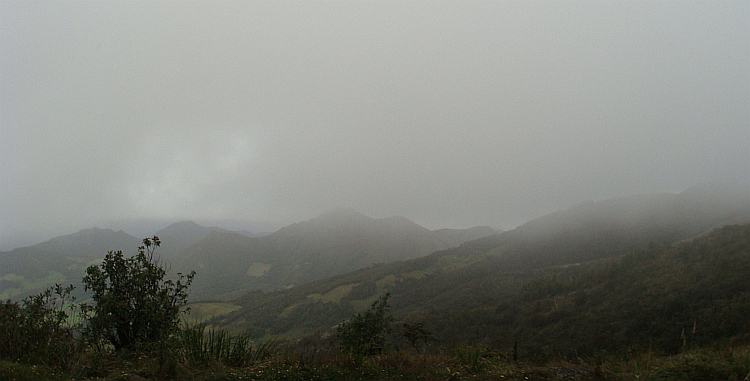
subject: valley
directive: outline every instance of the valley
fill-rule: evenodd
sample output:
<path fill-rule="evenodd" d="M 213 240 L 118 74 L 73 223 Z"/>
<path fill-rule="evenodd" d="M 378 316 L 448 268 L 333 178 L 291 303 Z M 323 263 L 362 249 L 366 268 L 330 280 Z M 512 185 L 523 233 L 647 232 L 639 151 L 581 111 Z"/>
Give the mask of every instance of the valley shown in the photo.
<path fill-rule="evenodd" d="M 743 349 L 749 343 L 750 285 L 750 193 L 717 194 L 694 188 L 683 193 L 636 196 L 586 203 L 536 219 L 504 233 L 486 227 L 458 230 L 428 230 L 402 217 L 374 219 L 349 209 L 337 210 L 258 238 L 181 221 L 156 233 L 164 241 L 157 258 L 173 272 L 197 271 L 183 323 L 245 337 L 258 343 L 275 343 L 288 354 L 311 347 L 322 353 L 334 353 L 338 327 L 353 316 L 365 313 L 387 294 L 392 330 L 386 337 L 386 347 L 398 353 L 454 353 L 459 350 L 508 365 L 510 357 L 536 364 L 608 357 L 628 358 L 630 352 L 667 356 L 714 347 Z M 72 280 L 114 246 L 135 246 L 137 239 L 121 231 L 91 229 L 26 248 L 0 253 L 2 290 L 4 298 Z M 408 332 L 418 326 L 424 341 L 407 340 Z M 500 369 L 477 365 L 468 375 Z M 544 379 L 557 379 L 551 367 Z M 582 374 L 596 371 L 587 364 Z"/>

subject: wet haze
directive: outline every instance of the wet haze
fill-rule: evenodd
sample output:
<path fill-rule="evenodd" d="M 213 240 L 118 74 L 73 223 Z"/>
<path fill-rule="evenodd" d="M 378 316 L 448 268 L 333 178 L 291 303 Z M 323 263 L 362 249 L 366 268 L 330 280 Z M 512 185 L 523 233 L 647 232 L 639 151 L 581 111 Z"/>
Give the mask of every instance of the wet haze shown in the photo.
<path fill-rule="evenodd" d="M 308 219 L 335 207 L 352 207 L 375 218 L 399 214 L 429 228 L 483 225 L 509 229 L 530 219 L 587 200 L 646 193 L 679 192 L 696 184 L 716 181 L 750 184 L 750 1 L 712 2 L 441 2 L 263 2 L 4 2 L 0 3 L 0 249 L 5 250 L 94 226 L 109 227 L 125 220 L 247 221 L 250 227 L 280 226 Z"/>

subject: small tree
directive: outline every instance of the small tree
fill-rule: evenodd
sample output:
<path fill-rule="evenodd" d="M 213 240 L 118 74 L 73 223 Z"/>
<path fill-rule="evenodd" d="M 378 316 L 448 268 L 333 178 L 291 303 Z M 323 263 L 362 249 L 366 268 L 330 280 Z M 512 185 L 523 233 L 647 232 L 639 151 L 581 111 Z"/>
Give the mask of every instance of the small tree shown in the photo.
<path fill-rule="evenodd" d="M 159 237 L 155 237 L 143 239 L 143 245 L 138 248 L 138 252 L 134 257 L 125 258 L 121 251 L 109 251 L 101 265 L 89 267 L 83 280 L 85 290 L 93 292 L 92 299 L 95 305 L 83 305 L 83 310 L 86 314 L 86 331 L 91 339 L 97 342 L 105 341 L 111 343 L 116 351 L 124 349 L 133 349 L 136 345 L 163 340 L 178 331 L 180 307 L 186 304 L 189 287 L 195 274 L 194 270 L 188 275 L 178 274 L 178 280 L 164 280 L 166 271 L 153 256 L 155 249 L 160 246 Z"/>
<path fill-rule="evenodd" d="M 387 293 L 371 305 L 370 309 L 361 314 L 357 314 L 347 321 L 340 324 L 337 328 L 338 338 L 343 351 L 358 355 L 373 355 L 381 352 L 385 346 L 385 334 L 391 331 L 391 323 L 393 320 L 393 316 L 387 313 L 389 309 L 387 301 L 391 293 Z"/>
<path fill-rule="evenodd" d="M 419 348 L 418 344 L 420 340 L 426 345 L 430 342 L 436 340 L 432 334 L 429 330 L 425 329 L 423 323 L 419 323 L 411 324 L 404 322 L 403 325 L 403 330 L 400 335 L 407 339 L 414 348 L 419 352 Z"/>

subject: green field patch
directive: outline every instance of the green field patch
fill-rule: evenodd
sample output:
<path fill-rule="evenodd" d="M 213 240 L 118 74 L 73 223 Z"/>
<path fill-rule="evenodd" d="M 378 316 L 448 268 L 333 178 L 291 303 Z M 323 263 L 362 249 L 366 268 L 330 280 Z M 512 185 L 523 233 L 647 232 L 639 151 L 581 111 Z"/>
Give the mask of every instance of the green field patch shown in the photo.
<path fill-rule="evenodd" d="M 75 263 L 73 264 L 69 265 L 65 268 L 70 272 L 78 272 L 82 274 L 85 274 L 85 270 L 86 270 L 88 266 L 83 264 Z"/>
<path fill-rule="evenodd" d="M 435 272 L 437 270 L 434 268 L 428 268 L 430 269 L 418 270 L 402 274 L 404 278 L 422 279 L 425 276 Z"/>
<path fill-rule="evenodd" d="M 454 256 L 450 256 L 447 255 L 439 257 L 436 268 L 431 271 L 438 269 L 449 271 L 451 271 L 463 268 L 477 262 L 484 257 L 474 256 L 476 257 L 469 258 Z"/>
<path fill-rule="evenodd" d="M 322 294 L 318 293 L 314 293 L 312 294 L 308 294 L 307 297 L 311 302 L 320 301 L 322 298 Z"/>
<path fill-rule="evenodd" d="M 246 272 L 247 276 L 252 277 L 260 277 L 266 274 L 271 268 L 273 264 L 269 264 L 257 262 L 253 262 Z"/>
<path fill-rule="evenodd" d="M 68 270 L 75 271 L 85 271 L 88 267 L 93 265 L 97 265 L 101 263 L 101 259 L 94 259 L 86 257 L 69 257 L 64 257 L 73 263 L 65 268 Z"/>
<path fill-rule="evenodd" d="M 6 300 L 15 297 L 25 297 L 43 290 L 56 284 L 62 284 L 66 282 L 66 277 L 62 273 L 55 271 L 48 271 L 46 277 L 42 278 L 24 278 L 19 282 L 18 287 L 6 288 L 0 295 L 0 300 Z"/>
<path fill-rule="evenodd" d="M 397 279 L 396 275 L 390 274 L 376 281 L 376 286 L 379 288 L 385 288 L 383 287 L 394 285 Z"/>
<path fill-rule="evenodd" d="M 368 298 L 350 301 L 350 303 L 355 312 L 360 313 L 365 311 L 369 309 L 374 302 L 378 300 L 382 296 L 379 292 Z"/>
<path fill-rule="evenodd" d="M 324 294 L 318 293 L 308 294 L 306 300 L 301 302 L 295 303 L 285 308 L 279 315 L 279 317 L 287 317 L 298 307 L 302 305 L 317 302 L 333 302 L 340 303 L 342 298 L 346 297 L 351 292 L 353 288 L 359 285 L 361 283 L 354 283 L 336 287 L 336 288 Z"/>
<path fill-rule="evenodd" d="M 201 302 L 199 303 L 194 303 L 187 306 L 190 310 L 188 314 L 183 316 L 183 320 L 189 323 L 198 323 L 203 322 L 215 317 L 222 316 L 241 309 L 241 306 L 226 302 Z"/>
<path fill-rule="evenodd" d="M 358 282 L 353 284 L 349 284 L 337 287 L 323 295 L 320 299 L 324 302 L 333 302 L 340 303 L 341 299 L 349 294 L 353 288 L 360 284 Z"/>
<path fill-rule="evenodd" d="M 295 309 L 301 305 L 307 303 L 302 302 L 298 302 L 290 305 L 285 308 L 279 315 L 279 317 L 285 318 L 289 316 Z"/>
<path fill-rule="evenodd" d="M 394 285 L 399 279 L 403 279 L 403 276 L 398 276 L 393 274 L 389 274 L 376 281 L 376 290 L 373 294 L 366 298 L 353 300 L 349 302 L 353 309 L 358 313 L 363 312 L 371 307 L 372 303 L 376 301 L 383 295 L 388 292 L 389 288 Z"/>

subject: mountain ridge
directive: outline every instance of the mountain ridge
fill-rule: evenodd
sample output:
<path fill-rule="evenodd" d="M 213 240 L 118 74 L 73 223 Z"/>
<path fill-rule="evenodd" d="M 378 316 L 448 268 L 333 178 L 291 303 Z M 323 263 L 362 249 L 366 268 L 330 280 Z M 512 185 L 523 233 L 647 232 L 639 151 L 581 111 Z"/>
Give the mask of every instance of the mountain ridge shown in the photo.
<path fill-rule="evenodd" d="M 175 222 L 159 230 L 154 234 L 160 238 L 162 244 L 156 252 L 157 258 L 170 265 L 171 273 L 197 271 L 198 275 L 193 286 L 193 297 L 225 297 L 246 292 L 256 288 L 274 289 L 312 280 L 376 263 L 428 254 L 436 249 L 448 247 L 490 232 L 485 229 L 467 230 L 464 239 L 462 230 L 454 230 L 449 240 L 441 236 L 447 232 L 434 233 L 402 217 L 370 218 L 350 208 L 330 211 L 310 220 L 292 224 L 268 235 L 249 237 L 245 234 L 214 227 L 206 227 L 189 220 Z M 77 296 L 84 296 L 80 281 L 89 265 L 100 263 L 108 251 L 121 250 L 127 255 L 134 254 L 143 241 L 123 231 L 96 227 L 51 239 L 38 244 L 0 253 L 0 297 L 16 299 L 40 292 L 55 283 L 72 283 L 77 287 Z"/>
<path fill-rule="evenodd" d="M 289 287 L 379 263 L 418 257 L 476 237 L 489 229 L 454 230 L 452 240 L 446 239 L 439 233 L 435 233 L 403 217 L 371 218 L 350 208 L 327 212 L 315 218 L 286 226 L 271 234 L 261 237 L 247 237 L 237 234 L 212 232 L 206 238 L 187 249 L 178 267 L 184 271 L 195 268 L 198 274 L 194 282 L 196 298 L 222 299 L 255 289 L 271 290 Z"/>
<path fill-rule="evenodd" d="M 685 240 L 738 221 L 750 224 L 750 194 L 741 193 L 726 203 L 727 208 L 712 208 L 713 202 L 697 202 L 693 194 L 688 197 L 670 194 L 637 196 L 586 203 L 539 218 L 513 230 L 477 239 L 415 259 L 380 264 L 280 291 L 248 294 L 231 302 L 240 309 L 226 315 L 214 318 L 208 323 L 229 329 L 252 329 L 257 337 L 275 336 L 290 339 L 328 329 L 356 312 L 361 312 L 385 292 L 392 292 L 392 311 L 402 318 L 435 323 L 430 316 L 444 316 L 459 311 L 481 309 L 487 303 L 496 303 L 499 297 L 517 294 L 525 281 L 552 269 L 559 271 L 610 263 L 615 258 L 654 246 Z M 449 329 L 438 325 L 437 330 Z"/>

